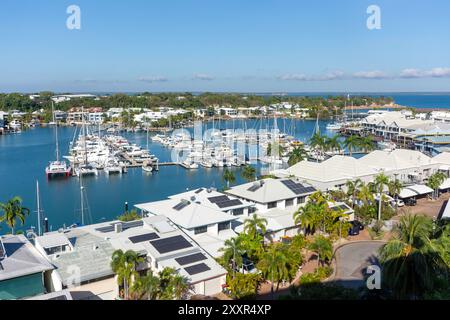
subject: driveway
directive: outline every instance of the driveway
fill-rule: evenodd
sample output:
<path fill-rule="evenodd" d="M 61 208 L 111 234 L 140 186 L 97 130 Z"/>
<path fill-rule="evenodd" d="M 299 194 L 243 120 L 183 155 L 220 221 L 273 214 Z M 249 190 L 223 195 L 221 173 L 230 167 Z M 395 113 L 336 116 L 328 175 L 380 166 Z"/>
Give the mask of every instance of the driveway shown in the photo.
<path fill-rule="evenodd" d="M 362 242 L 358 242 L 346 244 L 337 249 L 335 254 L 336 268 L 335 277 L 329 281 L 348 287 L 355 288 L 360 287 L 365 285 L 365 279 L 371 274 L 366 274 L 366 270 L 369 265 L 379 265 L 377 255 L 379 248 L 383 246 L 385 242 L 375 241 L 364 241 Z"/>

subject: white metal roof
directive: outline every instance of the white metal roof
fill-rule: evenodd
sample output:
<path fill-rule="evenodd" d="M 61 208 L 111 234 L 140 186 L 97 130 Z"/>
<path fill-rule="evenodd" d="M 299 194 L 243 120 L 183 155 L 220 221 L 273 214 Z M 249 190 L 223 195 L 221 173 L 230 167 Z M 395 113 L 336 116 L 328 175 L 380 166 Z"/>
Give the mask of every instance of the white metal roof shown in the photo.
<path fill-rule="evenodd" d="M 252 182 L 236 186 L 226 191 L 227 194 L 230 194 L 240 198 L 259 203 L 268 203 L 277 201 L 281 201 L 286 199 L 290 199 L 311 194 L 314 192 L 309 192 L 305 194 L 296 194 L 282 182 L 286 180 L 269 178 L 255 182 Z M 295 181 L 293 182 L 299 183 L 307 187 L 312 187 L 302 182 Z"/>
<path fill-rule="evenodd" d="M 204 206 L 194 202 L 187 202 L 188 204 L 183 208 L 179 210 L 173 209 L 184 200 L 176 199 L 165 200 L 135 205 L 135 207 L 154 215 L 164 215 L 177 225 L 185 229 L 192 229 L 198 227 L 229 221 L 236 220 L 237 217 L 230 215 L 219 210 Z"/>
<path fill-rule="evenodd" d="M 450 189 L 450 178 L 447 179 L 443 182 L 439 188 L 441 190 Z"/>
<path fill-rule="evenodd" d="M 0 237 L 1 240 L 5 249 L 6 257 L 0 261 L 0 281 L 24 276 L 42 272 L 47 270 L 51 270 L 54 268 L 23 235 L 8 235 Z"/>

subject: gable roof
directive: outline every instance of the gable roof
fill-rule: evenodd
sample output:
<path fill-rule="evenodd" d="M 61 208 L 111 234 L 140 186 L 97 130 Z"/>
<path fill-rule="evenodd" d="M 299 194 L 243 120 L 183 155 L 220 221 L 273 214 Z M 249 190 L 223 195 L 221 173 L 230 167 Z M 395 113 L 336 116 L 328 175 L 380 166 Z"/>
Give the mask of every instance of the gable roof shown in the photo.
<path fill-rule="evenodd" d="M 226 193 L 251 201 L 259 203 L 267 203 L 289 199 L 307 195 L 314 193 L 316 189 L 309 185 L 289 179 L 274 179 L 270 178 L 254 182 L 252 182 L 236 186 L 226 191 Z M 286 181 L 290 181 L 310 189 L 312 190 L 299 195 L 290 189 L 285 183 Z"/>
<path fill-rule="evenodd" d="M 37 250 L 23 235 L 9 235 L 5 236 L 1 236 L 0 240 L 3 244 L 6 256 L 0 262 L 0 281 L 20 277 L 54 269 L 53 267 Z"/>
<path fill-rule="evenodd" d="M 216 209 L 201 205 L 200 204 L 182 199 L 170 199 L 159 201 L 135 205 L 135 207 L 155 215 L 164 215 L 177 225 L 185 229 L 192 229 L 198 227 L 234 220 L 238 218 Z"/>

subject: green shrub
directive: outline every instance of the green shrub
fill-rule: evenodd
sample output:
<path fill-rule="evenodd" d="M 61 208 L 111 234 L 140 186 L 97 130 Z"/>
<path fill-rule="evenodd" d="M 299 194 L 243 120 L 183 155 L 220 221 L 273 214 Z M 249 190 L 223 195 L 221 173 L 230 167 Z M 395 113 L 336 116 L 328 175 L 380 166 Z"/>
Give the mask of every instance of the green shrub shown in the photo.
<path fill-rule="evenodd" d="M 141 219 L 141 217 L 137 212 L 136 210 L 131 210 L 133 211 L 127 212 L 116 218 L 120 221 L 125 222 L 135 221 Z"/>

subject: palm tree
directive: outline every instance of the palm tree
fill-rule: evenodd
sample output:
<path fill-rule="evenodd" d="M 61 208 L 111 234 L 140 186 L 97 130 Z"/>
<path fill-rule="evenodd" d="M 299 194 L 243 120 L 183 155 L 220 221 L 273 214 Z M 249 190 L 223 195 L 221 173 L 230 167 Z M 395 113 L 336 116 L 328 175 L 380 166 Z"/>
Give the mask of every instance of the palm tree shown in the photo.
<path fill-rule="evenodd" d="M 270 143 L 268 144 L 267 151 L 267 156 L 279 156 L 281 157 L 284 152 L 285 148 L 279 143 L 277 142 L 272 143 L 274 144 Z M 278 154 L 273 154 L 273 153 L 277 153 Z"/>
<path fill-rule="evenodd" d="M 28 208 L 22 207 L 22 199 L 17 196 L 4 203 L 0 203 L 0 210 L 4 212 L 3 216 L 0 216 L 0 222 L 6 221 L 6 223 L 10 228 L 13 235 L 14 231 L 18 219 L 23 226 L 24 225 L 26 217 L 30 214 L 30 210 Z"/>
<path fill-rule="evenodd" d="M 134 282 L 130 290 L 134 296 L 135 295 L 138 300 L 143 300 L 144 298 L 147 300 L 156 300 L 158 296 L 159 288 L 159 283 L 160 285 L 159 278 L 155 275 L 154 275 L 152 270 L 149 270 L 147 275 L 141 277 L 137 277 Z"/>
<path fill-rule="evenodd" d="M 121 250 L 117 250 L 112 253 L 111 267 L 112 271 L 118 276 L 117 280 L 119 285 L 123 285 L 124 289 L 124 299 L 129 299 L 129 289 L 132 278 L 137 275 L 136 268 L 138 264 L 144 261 L 143 258 L 139 257 L 137 253 L 131 250 L 126 251 L 125 253 Z"/>
<path fill-rule="evenodd" d="M 394 238 L 381 248 L 379 257 L 383 270 L 383 280 L 389 289 L 391 289 L 397 298 L 410 298 L 417 299 L 428 290 L 432 290 L 435 284 L 435 280 L 441 276 L 448 277 L 448 267 L 445 263 L 439 251 L 431 240 L 433 227 L 432 220 L 424 216 L 414 215 L 407 215 L 401 217 L 398 225 L 394 231 Z"/>
<path fill-rule="evenodd" d="M 374 202 L 374 198 L 373 193 L 369 184 L 362 183 L 357 193 L 357 200 L 361 201 L 365 204 L 363 205 L 367 205 Z"/>
<path fill-rule="evenodd" d="M 228 188 L 230 187 L 230 183 L 234 183 L 236 179 L 236 178 L 233 172 L 227 169 L 225 169 L 223 175 L 223 179 L 226 183 Z"/>
<path fill-rule="evenodd" d="M 348 149 L 350 156 L 353 156 L 353 151 L 358 148 L 359 148 L 361 144 L 360 145 L 361 140 L 359 136 L 353 135 L 349 135 L 351 136 L 346 137 L 344 143 L 344 147 L 346 147 Z"/>
<path fill-rule="evenodd" d="M 166 267 L 159 274 L 159 298 L 163 300 L 180 300 L 186 297 L 191 287 L 190 286 L 187 278 L 182 276 L 173 268 Z"/>
<path fill-rule="evenodd" d="M 290 153 L 288 163 L 289 166 L 292 166 L 306 159 L 307 159 L 308 155 L 306 151 L 303 147 L 297 147 Z"/>
<path fill-rule="evenodd" d="M 321 216 L 320 208 L 312 203 L 308 203 L 304 206 L 299 208 L 293 215 L 295 224 L 302 226 L 306 235 L 308 229 L 312 233 L 320 227 L 320 214 Z"/>
<path fill-rule="evenodd" d="M 354 181 L 349 180 L 346 182 L 347 194 L 348 195 L 352 197 L 352 208 L 354 208 L 354 206 L 357 194 L 361 187 L 363 183 L 361 179 L 360 180 L 359 178 Z"/>
<path fill-rule="evenodd" d="M 256 170 L 253 166 L 247 165 L 246 165 L 241 172 L 241 177 L 250 182 L 256 180 Z"/>
<path fill-rule="evenodd" d="M 340 135 L 335 135 L 335 136 L 328 138 L 325 139 L 325 143 L 326 149 L 327 149 L 333 152 L 336 151 L 341 151 L 342 149 L 341 144 L 339 140 L 341 138 Z"/>
<path fill-rule="evenodd" d="M 187 278 L 177 273 L 172 278 L 170 284 L 173 289 L 172 288 L 173 294 L 173 298 L 176 300 L 180 300 L 185 299 L 186 296 L 191 288 L 191 287 Z"/>
<path fill-rule="evenodd" d="M 374 186 L 374 187 L 377 191 L 379 193 L 378 208 L 378 221 L 382 220 L 381 219 L 382 208 L 383 198 L 383 192 L 385 187 L 389 185 L 389 177 L 382 173 L 375 177 Z"/>
<path fill-rule="evenodd" d="M 308 248 L 312 251 L 316 253 L 317 253 L 318 259 L 318 265 L 322 265 L 323 267 L 324 262 L 329 261 L 331 260 L 333 253 L 333 249 L 332 242 L 327 238 L 321 235 L 317 235 L 309 246 Z"/>
<path fill-rule="evenodd" d="M 447 178 L 445 174 L 442 172 L 436 172 L 428 179 L 427 186 L 434 190 L 433 195 L 433 199 L 437 198 L 439 188 L 446 179 Z"/>
<path fill-rule="evenodd" d="M 309 141 L 311 147 L 319 151 L 319 152 L 321 156 L 326 145 L 326 137 L 321 135 L 319 132 L 317 132 L 311 137 L 310 142 Z M 317 162 L 319 158 L 320 157 L 317 157 Z"/>
<path fill-rule="evenodd" d="M 278 290 L 279 281 L 286 280 L 290 280 L 289 264 L 289 260 L 285 253 L 285 251 L 281 249 L 282 244 L 274 244 L 266 251 L 261 260 L 258 264 L 258 268 L 262 271 L 263 276 L 271 281 L 271 294 L 273 300 L 274 290 L 274 285 L 276 281 Z"/>
<path fill-rule="evenodd" d="M 394 197 L 394 198 L 396 201 L 396 210 L 397 208 L 397 204 L 398 196 L 404 187 L 402 182 L 396 179 L 389 182 L 388 185 L 389 194 Z"/>
<path fill-rule="evenodd" d="M 236 273 L 236 269 L 241 267 L 243 263 L 243 255 L 245 251 L 242 244 L 242 240 L 240 237 L 237 237 L 226 240 L 223 247 L 218 250 L 223 252 L 222 259 L 226 268 L 228 268 L 231 264 L 233 271 L 233 278 Z"/>
<path fill-rule="evenodd" d="M 375 150 L 375 143 L 373 142 L 373 138 L 370 136 L 366 136 L 368 137 L 361 137 L 359 143 L 359 147 L 366 153 Z"/>
<path fill-rule="evenodd" d="M 267 219 L 258 217 L 255 213 L 251 218 L 245 220 L 244 225 L 244 232 L 249 235 L 252 239 L 256 239 L 256 238 L 258 234 L 258 230 L 260 230 L 262 234 L 266 234 Z"/>

